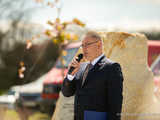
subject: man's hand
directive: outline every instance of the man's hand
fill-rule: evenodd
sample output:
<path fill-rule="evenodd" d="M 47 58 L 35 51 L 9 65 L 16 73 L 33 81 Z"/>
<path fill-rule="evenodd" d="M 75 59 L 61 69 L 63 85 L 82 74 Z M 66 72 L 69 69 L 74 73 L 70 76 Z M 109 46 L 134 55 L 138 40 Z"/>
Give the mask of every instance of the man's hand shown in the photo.
<path fill-rule="evenodd" d="M 72 75 L 74 76 L 76 72 L 77 73 L 80 67 L 80 61 L 79 63 L 76 59 L 79 57 L 75 57 L 75 59 L 74 57 L 72 61 L 69 65 L 68 70 L 72 67 L 74 67 L 74 69 L 71 74 Z"/>

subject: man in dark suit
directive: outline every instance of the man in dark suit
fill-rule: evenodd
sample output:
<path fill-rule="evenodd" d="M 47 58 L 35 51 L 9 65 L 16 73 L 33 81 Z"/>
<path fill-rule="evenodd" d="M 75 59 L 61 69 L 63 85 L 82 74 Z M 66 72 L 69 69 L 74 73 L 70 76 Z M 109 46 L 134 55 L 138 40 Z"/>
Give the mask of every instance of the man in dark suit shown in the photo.
<path fill-rule="evenodd" d="M 68 69 L 70 69 L 71 66 L 75 68 L 70 75 L 68 73 L 64 80 L 62 88 L 62 92 L 64 96 L 69 97 L 75 95 L 74 108 L 74 120 L 105 120 L 120 120 L 121 116 L 122 103 L 123 97 L 122 93 L 123 89 L 123 76 L 121 70 L 120 64 L 116 62 L 114 62 L 104 56 L 103 51 L 103 43 L 100 36 L 95 32 L 91 31 L 87 33 L 82 41 L 82 48 L 84 57 L 90 62 L 85 62 L 81 63 L 76 61 L 76 57 L 73 59 Z M 88 117 L 87 114 L 91 116 Z"/>

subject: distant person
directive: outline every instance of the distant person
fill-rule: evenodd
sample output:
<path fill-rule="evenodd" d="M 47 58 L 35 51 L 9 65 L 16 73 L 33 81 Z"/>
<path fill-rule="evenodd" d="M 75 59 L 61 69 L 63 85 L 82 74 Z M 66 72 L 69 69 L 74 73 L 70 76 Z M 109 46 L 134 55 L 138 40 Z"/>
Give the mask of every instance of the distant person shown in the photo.
<path fill-rule="evenodd" d="M 75 93 L 74 110 L 74 120 L 120 120 L 121 116 L 121 112 L 123 96 L 122 97 L 123 85 L 123 76 L 121 70 L 120 64 L 116 62 L 111 61 L 110 59 L 106 58 L 103 52 L 103 42 L 100 36 L 96 32 L 92 31 L 91 31 L 87 33 L 82 41 L 82 46 L 83 54 L 86 60 L 90 61 L 88 62 L 77 62 L 77 57 L 74 58 L 70 64 L 68 68 L 68 70 L 72 67 L 76 68 L 69 74 L 65 77 L 62 88 L 62 92 L 64 96 L 69 97 L 74 95 Z"/>

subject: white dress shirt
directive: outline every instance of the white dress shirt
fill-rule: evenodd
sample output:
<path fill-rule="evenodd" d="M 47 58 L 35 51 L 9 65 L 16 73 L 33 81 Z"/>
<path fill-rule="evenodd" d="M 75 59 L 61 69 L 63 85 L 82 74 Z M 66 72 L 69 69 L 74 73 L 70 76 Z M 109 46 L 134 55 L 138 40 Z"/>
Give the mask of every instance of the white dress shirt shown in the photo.
<path fill-rule="evenodd" d="M 104 54 L 102 54 L 96 58 L 92 61 L 91 62 L 92 65 L 94 66 L 98 61 Z M 71 81 L 74 79 L 75 75 L 73 75 L 67 74 L 67 78 L 70 82 Z"/>

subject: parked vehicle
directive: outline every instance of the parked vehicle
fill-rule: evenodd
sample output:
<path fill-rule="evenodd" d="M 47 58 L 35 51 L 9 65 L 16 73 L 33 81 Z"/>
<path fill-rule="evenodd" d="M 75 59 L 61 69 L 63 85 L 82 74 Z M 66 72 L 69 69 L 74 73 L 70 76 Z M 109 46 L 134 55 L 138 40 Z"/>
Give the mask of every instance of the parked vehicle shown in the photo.
<path fill-rule="evenodd" d="M 3 95 L 0 96 L 0 104 L 5 106 L 9 108 L 14 108 L 15 107 L 15 103 L 16 101 L 19 97 L 19 93 L 11 89 L 9 89 L 7 93 Z"/>
<path fill-rule="evenodd" d="M 157 98 L 160 100 L 160 54 L 156 60 L 155 60 L 151 66 L 151 69 L 154 75 L 154 81 L 155 85 L 154 92 Z"/>
<path fill-rule="evenodd" d="M 151 68 L 152 71 L 155 77 L 156 75 L 158 77 L 159 76 L 160 78 L 160 53 L 156 60 L 152 63 Z"/>
<path fill-rule="evenodd" d="M 80 42 L 75 42 L 77 43 L 71 43 L 65 46 L 64 50 L 68 53 L 67 54 L 66 56 L 63 56 L 63 58 L 65 61 L 64 67 L 61 60 L 60 59 L 60 58 L 57 60 L 55 66 L 47 73 L 45 81 L 43 83 L 43 87 L 42 98 L 44 99 L 43 101 L 46 106 L 45 108 L 49 107 L 50 106 L 54 106 L 59 96 L 59 93 L 61 89 L 61 86 L 63 82 L 64 76 L 66 75 L 67 71 L 68 64 L 70 63 L 73 57 L 74 57 L 78 50 L 81 44 Z"/>
<path fill-rule="evenodd" d="M 160 56 L 160 41 L 156 40 L 150 40 L 146 43 L 148 43 L 148 65 L 151 66 L 151 65 L 155 60 L 158 56 L 159 54 Z"/>
<path fill-rule="evenodd" d="M 43 82 L 45 78 L 45 75 L 41 76 L 40 78 L 35 81 L 24 85 L 18 86 L 13 87 L 12 89 L 19 91 L 19 97 L 16 101 L 16 103 L 18 106 L 33 107 L 41 107 L 42 99 L 41 95 L 43 86 Z"/>

